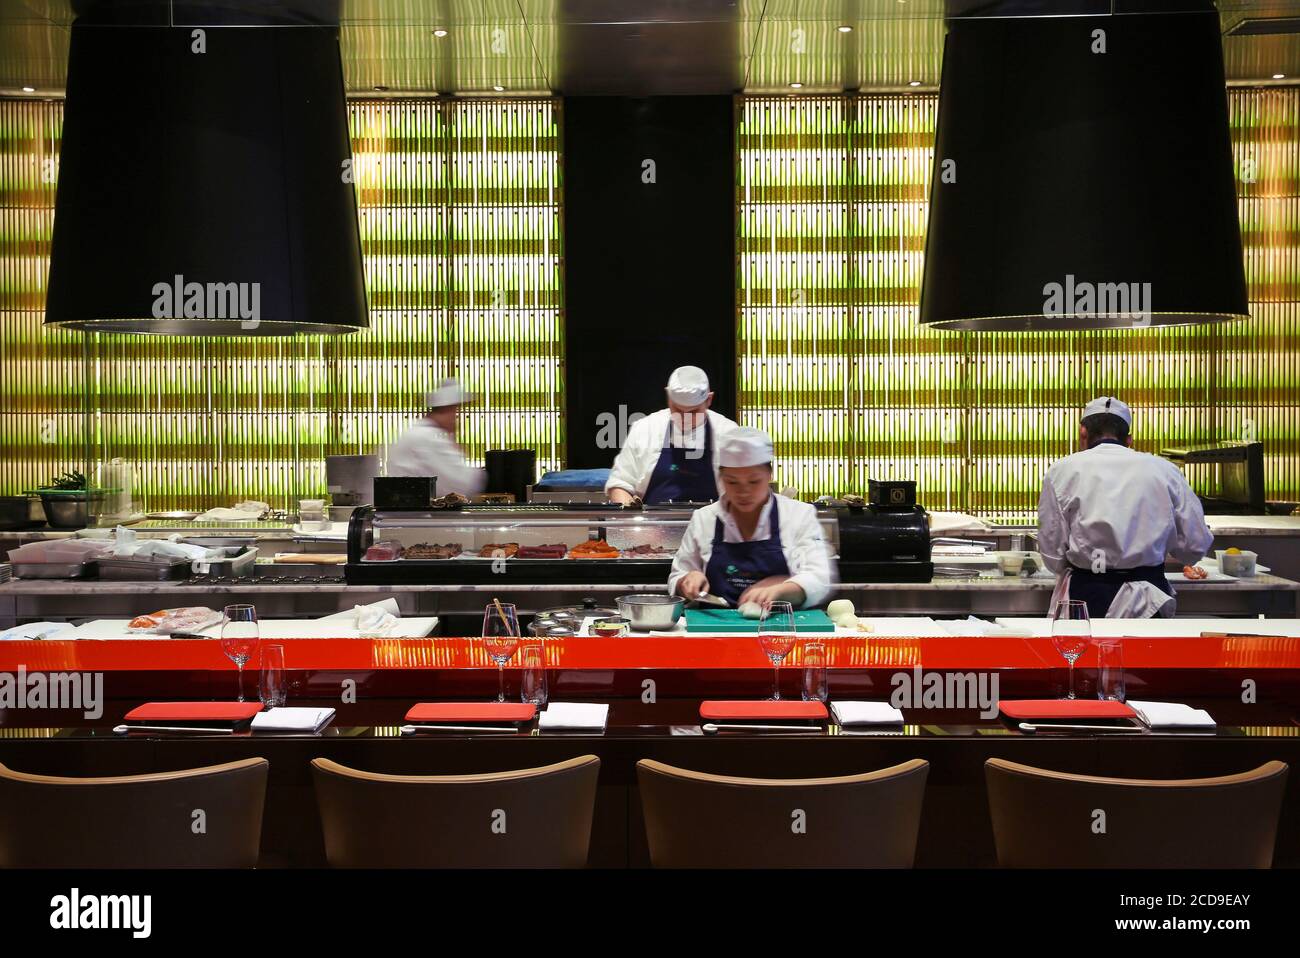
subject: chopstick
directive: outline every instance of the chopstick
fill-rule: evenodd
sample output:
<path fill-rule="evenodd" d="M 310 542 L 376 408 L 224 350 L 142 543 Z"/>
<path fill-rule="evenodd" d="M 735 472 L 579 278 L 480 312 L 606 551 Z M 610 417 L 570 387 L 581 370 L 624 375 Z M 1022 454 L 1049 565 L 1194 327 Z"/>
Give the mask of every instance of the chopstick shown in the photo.
<path fill-rule="evenodd" d="M 789 732 L 811 732 L 820 733 L 825 730 L 820 726 L 792 726 L 770 725 L 732 724 L 706 723 L 701 726 L 704 732 L 711 734 L 723 730 L 729 730 Z"/>
<path fill-rule="evenodd" d="M 403 725 L 401 729 L 402 734 L 414 734 L 418 732 L 439 732 L 443 731 L 460 732 L 478 732 L 513 733 L 521 731 L 519 728 L 513 727 L 485 726 L 420 725 L 419 725 Z"/>
<path fill-rule="evenodd" d="M 1038 724 L 1026 722 L 1020 722 L 1019 729 L 1026 732 L 1035 733 L 1041 731 L 1089 731 L 1123 733 L 1145 733 L 1147 729 L 1135 726 L 1101 726 L 1057 724 Z"/>
<path fill-rule="evenodd" d="M 113 731 L 118 734 L 122 734 L 132 731 L 156 731 L 232 734 L 236 731 L 232 728 L 215 728 L 184 726 L 180 727 L 158 726 L 146 726 L 121 724 L 115 727 Z"/>
<path fill-rule="evenodd" d="M 502 621 L 507 635 L 513 635 L 510 623 L 504 612 L 502 605 L 498 598 L 494 597 L 493 602 Z"/>

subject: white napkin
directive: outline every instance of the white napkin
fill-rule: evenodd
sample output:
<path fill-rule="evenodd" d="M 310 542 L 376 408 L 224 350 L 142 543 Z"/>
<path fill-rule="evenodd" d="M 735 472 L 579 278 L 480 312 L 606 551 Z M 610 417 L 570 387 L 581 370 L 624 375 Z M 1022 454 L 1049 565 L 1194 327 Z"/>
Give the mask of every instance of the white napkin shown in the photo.
<path fill-rule="evenodd" d="M 318 732 L 334 718 L 335 709 L 327 707 L 278 707 L 256 714 L 252 721 L 252 730 L 257 731 L 283 731 Z"/>
<path fill-rule="evenodd" d="M 56 637 L 58 633 L 75 628 L 70 623 L 42 621 L 18 626 L 0 633 L 0 640 L 12 639 L 19 640 L 38 640 Z"/>
<path fill-rule="evenodd" d="M 886 702 L 854 701 L 834 701 L 831 706 L 837 725 L 844 726 L 884 724 L 903 724 L 904 717 L 901 711 Z"/>
<path fill-rule="evenodd" d="M 225 508 L 219 507 L 211 509 L 198 516 L 195 521 L 256 521 L 270 509 L 269 504 L 251 500 L 237 503 L 233 508 Z"/>
<path fill-rule="evenodd" d="M 347 625 L 368 636 L 383 636 L 389 634 L 396 628 L 400 614 L 400 609 L 395 598 L 390 597 L 375 603 L 355 606 L 351 609 L 321 617 L 316 620 L 322 622 L 334 622 Z"/>
<path fill-rule="evenodd" d="M 1217 727 L 1215 721 L 1206 711 L 1178 703 L 1135 701 L 1131 700 L 1127 703 L 1136 711 L 1140 719 L 1151 728 L 1174 728 L 1178 727 L 1211 728 Z"/>
<path fill-rule="evenodd" d="M 604 730 L 607 721 L 609 706 L 605 704 L 597 704 L 562 702 L 553 702 L 541 714 L 539 722 L 539 730 Z"/>

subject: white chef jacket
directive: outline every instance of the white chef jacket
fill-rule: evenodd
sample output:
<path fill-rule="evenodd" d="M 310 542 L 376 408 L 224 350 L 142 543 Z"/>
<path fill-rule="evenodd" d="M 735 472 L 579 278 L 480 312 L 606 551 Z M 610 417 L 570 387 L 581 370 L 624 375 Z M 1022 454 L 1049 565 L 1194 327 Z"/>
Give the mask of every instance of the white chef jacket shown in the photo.
<path fill-rule="evenodd" d="M 455 492 L 470 498 L 482 492 L 486 484 L 486 474 L 484 470 L 468 466 L 465 462 L 462 450 L 451 434 L 443 430 L 426 418 L 422 418 L 411 425 L 388 450 L 387 476 L 437 476 L 436 492 L 439 496 Z"/>
<path fill-rule="evenodd" d="M 1039 549 L 1048 568 L 1058 573 L 1068 566 L 1093 570 L 1097 556 L 1103 557 L 1107 571 L 1163 564 L 1167 555 L 1184 564 L 1193 564 L 1205 555 L 1214 541 L 1200 503 L 1179 468 L 1164 459 L 1112 443 L 1104 443 L 1071 455 L 1052 466 L 1045 477 L 1039 504 Z"/>
<path fill-rule="evenodd" d="M 805 593 L 805 609 L 821 605 L 832 593 L 837 574 L 814 505 L 772 493 L 762 509 L 751 541 L 771 538 L 771 508 L 778 508 L 782 551 L 790 571 L 789 579 L 799 585 Z M 692 571 L 705 572 L 711 554 L 716 520 L 722 518 L 724 542 L 746 542 L 729 508 L 725 493 L 719 500 L 696 510 L 691 518 L 673 562 L 667 585 L 668 592 L 674 595 L 680 578 Z"/>
<path fill-rule="evenodd" d="M 662 409 L 648 415 L 632 424 L 628 431 L 623 447 L 616 457 L 605 487 L 607 496 L 612 489 L 621 489 L 638 496 L 644 496 L 651 477 L 664 449 L 664 440 L 670 425 L 672 430 L 671 445 L 680 447 L 702 442 L 703 424 L 684 443 L 681 431 L 668 409 Z M 735 422 L 709 409 L 707 415 L 713 438 L 712 460 L 716 480 L 718 465 L 717 446 L 722 436 L 738 426 Z"/>

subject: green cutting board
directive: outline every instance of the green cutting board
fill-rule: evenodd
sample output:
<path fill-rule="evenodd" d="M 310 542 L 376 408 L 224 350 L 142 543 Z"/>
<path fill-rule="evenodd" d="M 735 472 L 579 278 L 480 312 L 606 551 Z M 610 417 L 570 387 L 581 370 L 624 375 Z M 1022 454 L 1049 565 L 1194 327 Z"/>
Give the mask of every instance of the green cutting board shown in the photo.
<path fill-rule="evenodd" d="M 733 633 L 737 632 L 757 634 L 761 620 L 744 618 L 737 609 L 687 609 L 685 613 L 688 633 Z M 796 632 L 821 633 L 833 633 L 835 625 L 822 609 L 795 610 Z"/>

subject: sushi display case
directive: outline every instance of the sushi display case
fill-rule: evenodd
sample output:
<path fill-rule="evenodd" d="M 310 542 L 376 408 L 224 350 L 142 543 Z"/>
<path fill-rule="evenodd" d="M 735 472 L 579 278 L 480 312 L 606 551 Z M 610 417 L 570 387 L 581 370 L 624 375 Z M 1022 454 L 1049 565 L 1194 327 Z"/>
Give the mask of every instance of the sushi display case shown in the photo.
<path fill-rule="evenodd" d="M 369 506 L 356 509 L 350 519 L 345 579 L 350 584 L 589 584 L 652 583 L 667 580 L 671 564 L 693 511 L 689 508 L 648 509 L 586 503 L 526 503 L 514 505 L 465 505 L 458 508 L 423 510 L 377 510 Z"/>

